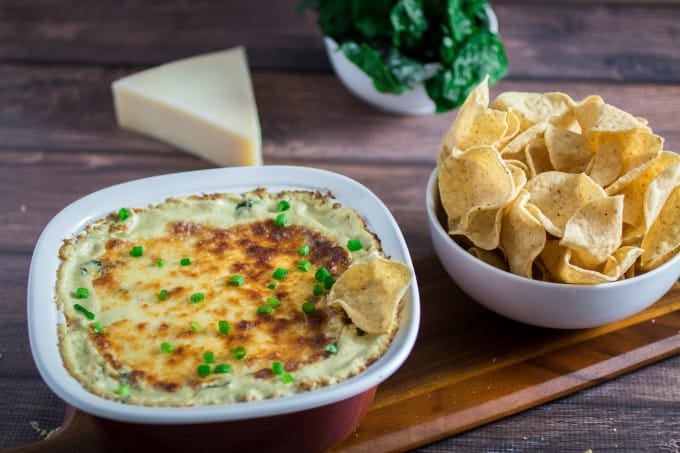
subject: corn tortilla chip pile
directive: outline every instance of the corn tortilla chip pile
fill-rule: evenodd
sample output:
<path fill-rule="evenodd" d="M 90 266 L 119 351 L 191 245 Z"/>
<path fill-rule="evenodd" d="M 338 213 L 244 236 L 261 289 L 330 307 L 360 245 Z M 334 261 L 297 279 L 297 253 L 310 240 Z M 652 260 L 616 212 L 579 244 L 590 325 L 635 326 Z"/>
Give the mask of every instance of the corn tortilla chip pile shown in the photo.
<path fill-rule="evenodd" d="M 593 284 L 620 280 L 651 270 L 668 261 L 680 251 L 680 155 L 664 149 L 664 139 L 653 132 L 645 120 L 607 103 L 600 96 L 589 96 L 579 102 L 560 92 L 543 93 L 504 92 L 490 103 L 488 84 L 486 79 L 470 93 L 450 128 L 444 135 L 438 157 L 438 185 L 442 206 L 446 214 L 448 232 L 480 259 L 521 276 L 562 283 Z"/>

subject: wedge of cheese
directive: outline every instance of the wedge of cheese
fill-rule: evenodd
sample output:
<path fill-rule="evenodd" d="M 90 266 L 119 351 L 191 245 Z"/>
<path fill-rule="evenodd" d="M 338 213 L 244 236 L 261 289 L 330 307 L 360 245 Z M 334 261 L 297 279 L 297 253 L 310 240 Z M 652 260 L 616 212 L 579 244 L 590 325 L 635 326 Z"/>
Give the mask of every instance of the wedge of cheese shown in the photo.
<path fill-rule="evenodd" d="M 260 126 L 245 51 L 241 46 L 228 50 L 205 54 L 172 62 L 131 75 L 113 82 L 112 87 L 116 115 L 119 126 L 142 133 L 204 158 L 220 166 L 262 165 Z"/>

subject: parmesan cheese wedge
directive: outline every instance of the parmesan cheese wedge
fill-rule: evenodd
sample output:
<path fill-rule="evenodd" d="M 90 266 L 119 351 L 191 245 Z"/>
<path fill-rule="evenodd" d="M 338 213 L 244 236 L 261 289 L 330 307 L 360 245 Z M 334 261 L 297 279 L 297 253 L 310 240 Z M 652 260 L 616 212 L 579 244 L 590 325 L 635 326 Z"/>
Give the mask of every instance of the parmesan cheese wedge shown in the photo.
<path fill-rule="evenodd" d="M 120 127 L 139 132 L 170 144 L 221 166 L 262 165 L 260 126 L 245 51 L 241 46 L 232 49 L 200 55 L 164 64 L 123 78 L 113 82 L 112 87 L 116 117 Z"/>

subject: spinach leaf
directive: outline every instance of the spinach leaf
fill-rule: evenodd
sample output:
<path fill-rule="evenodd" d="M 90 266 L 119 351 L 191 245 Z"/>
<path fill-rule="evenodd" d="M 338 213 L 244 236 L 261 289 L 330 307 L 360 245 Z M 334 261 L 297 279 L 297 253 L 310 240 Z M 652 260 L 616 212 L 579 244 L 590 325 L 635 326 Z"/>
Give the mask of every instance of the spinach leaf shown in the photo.
<path fill-rule="evenodd" d="M 453 63 L 450 67 L 444 67 L 431 78 L 425 81 L 425 87 L 429 97 L 435 102 L 437 112 L 447 111 L 462 104 L 469 93 L 488 74 L 490 85 L 507 74 L 507 61 L 502 44 L 498 36 L 488 31 L 482 31 L 478 33 L 470 36 L 466 42 L 461 46 Z"/>
<path fill-rule="evenodd" d="M 422 63 L 405 55 L 395 48 L 391 48 L 383 55 L 383 60 L 398 82 L 409 90 L 417 83 L 422 83 L 425 79 L 425 69 Z"/>
<path fill-rule="evenodd" d="M 302 0 L 298 6 L 300 10 L 310 9 L 318 13 L 317 23 L 324 34 L 336 40 L 346 57 L 372 78 L 374 87 L 380 92 L 400 94 L 417 84 L 424 81 L 427 94 L 436 103 L 437 112 L 444 112 L 460 105 L 472 89 L 488 74 L 491 85 L 507 74 L 508 66 L 507 58 L 500 37 L 490 31 L 487 14 L 488 0 Z M 433 76 L 425 80 L 425 64 L 439 63 L 441 69 Z"/>
<path fill-rule="evenodd" d="M 398 48 L 406 48 L 413 49 L 419 47 L 423 40 L 423 37 L 427 29 L 427 21 L 424 13 L 422 0 L 399 0 L 392 8 L 390 14 L 390 20 L 393 32 L 392 37 L 392 44 Z"/>
<path fill-rule="evenodd" d="M 372 0 L 368 1 L 362 0 L 353 0 L 351 3 L 352 6 L 351 11 L 354 26 L 363 38 L 370 40 L 380 37 L 389 37 L 391 32 L 390 17 L 390 12 L 393 0 Z"/>
<path fill-rule="evenodd" d="M 467 37 L 473 33 L 473 22 L 463 9 L 462 6 L 463 0 L 447 0 L 446 17 L 446 23 L 451 37 L 455 43 L 462 43 Z"/>
<path fill-rule="evenodd" d="M 317 24 L 324 34 L 340 42 L 346 38 L 344 37 L 350 36 L 353 29 L 353 24 L 351 14 L 351 3 L 346 0 L 302 0 L 297 7 L 299 13 L 303 13 L 307 9 L 311 9 L 317 13 Z"/>
<path fill-rule="evenodd" d="M 415 83 L 424 81 L 425 70 L 422 64 L 401 54 L 398 50 L 393 48 L 385 49 L 375 49 L 364 43 L 360 44 L 352 41 L 347 41 L 340 46 L 346 57 L 372 78 L 374 87 L 380 92 L 396 94 L 400 94 L 411 87 Z"/>
<path fill-rule="evenodd" d="M 462 6 L 469 17 L 476 17 L 480 19 L 485 23 L 486 19 L 486 7 L 488 3 L 487 0 L 466 0 Z"/>

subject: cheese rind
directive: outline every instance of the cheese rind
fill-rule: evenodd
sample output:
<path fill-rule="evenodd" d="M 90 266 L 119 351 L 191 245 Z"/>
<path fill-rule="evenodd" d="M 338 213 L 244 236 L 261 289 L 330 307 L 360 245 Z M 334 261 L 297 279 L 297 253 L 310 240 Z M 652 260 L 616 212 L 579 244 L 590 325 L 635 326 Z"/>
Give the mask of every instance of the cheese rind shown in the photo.
<path fill-rule="evenodd" d="M 262 165 L 260 126 L 245 51 L 241 46 L 232 49 L 200 55 L 168 63 L 119 79 L 112 84 L 115 111 L 118 123 L 123 128 L 139 132 L 170 144 L 221 166 Z"/>

